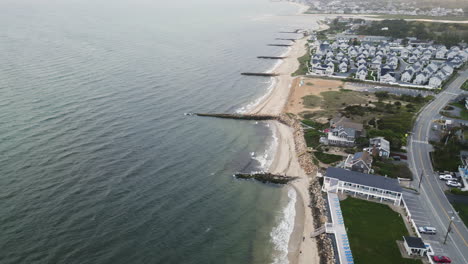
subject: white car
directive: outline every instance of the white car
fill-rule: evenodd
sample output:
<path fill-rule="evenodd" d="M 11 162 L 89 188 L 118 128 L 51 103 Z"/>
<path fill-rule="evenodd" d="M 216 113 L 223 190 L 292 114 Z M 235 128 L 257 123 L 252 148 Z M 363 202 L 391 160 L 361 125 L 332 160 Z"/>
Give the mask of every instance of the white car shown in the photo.
<path fill-rule="evenodd" d="M 436 234 L 437 231 L 436 230 L 434 227 L 419 227 L 418 230 L 420 233 L 427 234 Z"/>
<path fill-rule="evenodd" d="M 461 183 L 460 183 L 456 181 L 452 181 L 450 180 L 446 182 L 446 185 L 452 187 L 461 187 Z"/>
<path fill-rule="evenodd" d="M 448 181 L 449 180 L 453 180 L 455 179 L 451 176 L 453 175 L 447 174 L 443 174 L 445 175 L 441 175 L 440 174 L 439 179 Z"/>

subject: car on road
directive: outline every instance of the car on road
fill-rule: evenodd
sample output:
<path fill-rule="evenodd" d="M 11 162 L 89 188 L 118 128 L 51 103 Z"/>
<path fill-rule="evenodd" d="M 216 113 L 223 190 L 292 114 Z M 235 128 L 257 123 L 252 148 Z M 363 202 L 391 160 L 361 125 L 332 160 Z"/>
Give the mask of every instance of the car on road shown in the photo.
<path fill-rule="evenodd" d="M 418 230 L 420 233 L 427 234 L 436 234 L 437 231 L 436 228 L 432 227 L 427 227 L 428 226 L 424 227 L 419 227 Z"/>
<path fill-rule="evenodd" d="M 461 183 L 458 182 L 453 180 L 448 180 L 446 183 L 447 186 L 451 187 L 455 187 L 459 188 L 462 187 Z"/>
<path fill-rule="evenodd" d="M 448 180 L 453 180 L 455 179 L 451 176 L 453 175 L 447 174 L 442 174 L 444 175 L 439 175 L 439 179 L 442 180 L 450 181 Z"/>
<path fill-rule="evenodd" d="M 450 258 L 446 256 L 432 256 L 433 261 L 437 263 L 450 263 L 452 262 Z"/>

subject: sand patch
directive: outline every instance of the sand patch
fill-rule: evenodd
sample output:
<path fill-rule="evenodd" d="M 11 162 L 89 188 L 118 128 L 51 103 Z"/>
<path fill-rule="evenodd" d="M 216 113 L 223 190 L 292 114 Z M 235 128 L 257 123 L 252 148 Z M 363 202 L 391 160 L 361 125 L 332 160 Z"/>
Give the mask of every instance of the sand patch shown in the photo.
<path fill-rule="evenodd" d="M 331 80 L 315 78 L 299 77 L 293 80 L 291 90 L 288 101 L 284 110 L 285 113 L 289 113 L 298 114 L 304 112 L 312 112 L 320 110 L 320 106 L 312 107 L 304 105 L 304 96 L 317 96 L 321 97 L 321 92 L 334 91 L 338 91 L 344 87 L 344 82 L 337 80 Z M 313 97 L 309 97 L 312 99 Z"/>

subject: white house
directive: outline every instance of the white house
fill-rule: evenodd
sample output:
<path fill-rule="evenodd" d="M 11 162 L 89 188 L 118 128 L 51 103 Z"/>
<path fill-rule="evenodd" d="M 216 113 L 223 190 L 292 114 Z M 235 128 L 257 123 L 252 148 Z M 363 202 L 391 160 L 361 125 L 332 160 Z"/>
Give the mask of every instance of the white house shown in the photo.
<path fill-rule="evenodd" d="M 381 202 L 385 200 L 391 201 L 395 205 L 400 205 L 402 200 L 402 188 L 399 184 L 397 179 L 390 178 L 381 176 L 362 173 L 339 168 L 329 167 L 326 171 L 322 188 L 323 191 L 347 193 L 356 197 L 358 196 L 365 199 L 376 199 Z"/>
<path fill-rule="evenodd" d="M 386 72 L 385 74 L 380 76 L 380 80 L 378 80 L 382 83 L 387 83 L 396 82 L 395 73 L 393 72 Z"/>
<path fill-rule="evenodd" d="M 387 158 L 390 156 L 390 142 L 386 140 L 382 137 L 377 137 L 375 138 L 371 138 L 370 140 L 370 144 L 368 148 L 365 148 L 365 152 L 366 151 L 375 156 L 377 156 Z"/>
<path fill-rule="evenodd" d="M 362 80 L 366 80 L 367 74 L 368 76 L 368 71 L 366 67 L 361 67 L 356 73 L 356 78 Z"/>
<path fill-rule="evenodd" d="M 422 85 L 426 83 L 428 78 L 427 74 L 422 72 L 421 72 L 417 74 L 413 82 L 413 84 L 420 85 Z"/>
<path fill-rule="evenodd" d="M 409 256 L 420 256 L 422 257 L 427 255 L 428 249 L 422 239 L 418 237 L 403 236 L 403 244 L 406 251 Z"/>
<path fill-rule="evenodd" d="M 339 64 L 339 68 L 340 72 L 345 73 L 348 71 L 348 64 L 347 64 L 344 62 L 343 62 Z"/>
<path fill-rule="evenodd" d="M 416 54 L 411 54 L 413 55 L 410 55 L 408 59 L 408 63 L 413 64 L 411 63 L 415 63 L 418 59 L 418 56 L 414 55 Z"/>
<path fill-rule="evenodd" d="M 400 78 L 402 82 L 407 82 L 407 83 L 411 82 L 412 78 L 413 78 L 414 72 L 411 70 L 406 70 L 401 74 L 401 78 Z"/>
<path fill-rule="evenodd" d="M 429 81 L 428 85 L 433 88 L 435 88 L 440 87 L 442 83 L 442 79 L 440 77 L 436 76 L 432 76 L 429 80 Z"/>
<path fill-rule="evenodd" d="M 337 127 L 332 129 L 328 133 L 327 137 L 328 145 L 341 146 L 354 146 L 355 142 L 356 134 L 356 130 L 352 128 L 340 126 Z"/>
<path fill-rule="evenodd" d="M 436 53 L 435 54 L 435 58 L 438 59 L 444 59 L 447 52 L 447 49 L 445 47 L 445 46 L 442 48 L 437 49 Z"/>

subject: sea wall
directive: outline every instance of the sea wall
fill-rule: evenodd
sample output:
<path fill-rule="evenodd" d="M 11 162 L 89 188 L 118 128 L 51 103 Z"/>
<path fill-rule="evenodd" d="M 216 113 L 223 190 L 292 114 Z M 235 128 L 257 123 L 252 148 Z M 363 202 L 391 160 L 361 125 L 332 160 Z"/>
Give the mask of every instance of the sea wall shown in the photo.
<path fill-rule="evenodd" d="M 286 124 L 294 130 L 294 137 L 297 157 L 300 165 L 309 177 L 310 181 L 309 192 L 311 200 L 310 207 L 312 211 L 312 216 L 314 220 L 314 228 L 318 229 L 323 226 L 329 221 L 326 212 L 326 202 L 322 195 L 321 186 L 316 176 L 318 168 L 312 162 L 312 158 L 308 150 L 304 135 L 303 127 L 297 119 L 286 114 L 282 114 L 279 118 L 279 122 Z M 325 234 L 320 234 L 316 239 L 321 264 L 331 264 L 335 263 L 335 257 L 331 239 Z"/>

